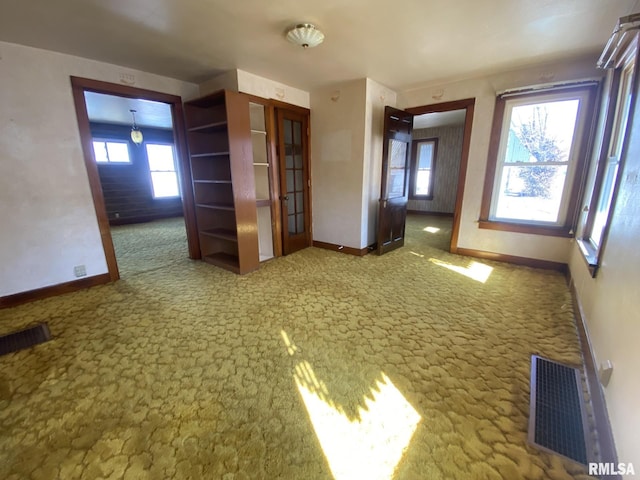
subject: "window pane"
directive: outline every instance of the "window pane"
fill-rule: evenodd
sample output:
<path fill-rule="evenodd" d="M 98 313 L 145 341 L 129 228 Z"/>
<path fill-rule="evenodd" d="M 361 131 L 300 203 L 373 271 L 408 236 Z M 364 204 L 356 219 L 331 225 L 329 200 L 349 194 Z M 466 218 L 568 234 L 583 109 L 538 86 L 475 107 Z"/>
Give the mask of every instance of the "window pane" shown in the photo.
<path fill-rule="evenodd" d="M 303 233 L 305 229 L 304 220 L 304 214 L 300 213 L 301 214 L 297 214 L 297 233 Z"/>
<path fill-rule="evenodd" d="M 618 167 L 618 163 L 615 158 L 607 164 L 607 169 L 604 178 L 594 219 L 590 238 L 595 246 L 599 246 L 602 239 L 604 228 L 606 224 L 613 196 L 614 184 L 616 179 Z"/>
<path fill-rule="evenodd" d="M 154 144 L 146 144 L 147 156 L 148 154 L 149 167 L 151 171 L 175 171 L 175 166 L 174 162 L 173 149 L 172 145 Z"/>
<path fill-rule="evenodd" d="M 292 235 L 297 233 L 296 226 L 296 216 L 294 215 L 288 215 L 288 233 Z"/>
<path fill-rule="evenodd" d="M 498 219 L 544 222 L 558 222 L 560 208 L 567 171 L 567 166 L 526 165 L 528 166 L 508 166 L 503 169 L 500 185 L 495 216 Z"/>
<path fill-rule="evenodd" d="M 579 99 L 515 106 L 511 112 L 511 120 L 504 159 L 504 163 L 559 162 L 567 162 L 570 154 L 577 118 Z"/>
<path fill-rule="evenodd" d="M 291 145 L 293 143 L 292 132 L 292 126 L 293 128 L 292 121 L 285 119 L 283 121 L 284 143 L 287 144 Z"/>
<path fill-rule="evenodd" d="M 405 192 L 406 167 L 406 161 L 407 143 L 393 139 L 390 139 L 388 147 L 389 165 L 387 183 L 387 198 L 395 198 L 404 196 Z"/>
<path fill-rule="evenodd" d="M 419 145 L 418 158 L 418 169 L 432 169 L 432 160 L 433 156 L 434 144 L 430 142 L 428 143 L 422 143 Z"/>
<path fill-rule="evenodd" d="M 130 161 L 129 156 L 128 143 L 124 143 L 106 142 L 107 147 L 108 157 L 109 162 L 114 163 L 129 163 Z"/>
<path fill-rule="evenodd" d="M 99 141 L 93 141 L 93 145 L 96 162 L 101 163 L 107 163 L 108 161 L 106 146 L 105 142 Z"/>
<path fill-rule="evenodd" d="M 416 178 L 415 195 L 430 195 L 430 182 L 431 170 L 418 170 L 417 173 Z"/>
<path fill-rule="evenodd" d="M 170 197 L 174 197 L 179 196 L 179 191 L 178 187 L 177 176 L 175 172 L 151 172 L 151 176 L 153 189 L 153 194 L 155 198 Z"/>
<path fill-rule="evenodd" d="M 433 159 L 435 151 L 435 143 L 431 141 L 419 143 L 417 151 L 417 162 L 415 176 L 415 188 L 414 195 L 430 195 L 430 185 L 431 173 L 433 166 Z"/>
<path fill-rule="evenodd" d="M 303 181 L 303 171 L 301 170 L 295 170 L 295 191 L 299 191 L 303 190 L 304 186 Z"/>

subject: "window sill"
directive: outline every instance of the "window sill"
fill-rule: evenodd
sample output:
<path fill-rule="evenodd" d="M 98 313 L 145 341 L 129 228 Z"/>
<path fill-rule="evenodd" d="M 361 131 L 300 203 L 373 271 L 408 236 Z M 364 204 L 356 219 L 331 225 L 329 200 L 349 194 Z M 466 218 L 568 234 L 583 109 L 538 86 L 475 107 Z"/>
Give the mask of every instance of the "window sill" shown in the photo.
<path fill-rule="evenodd" d="M 591 243 L 583 239 L 578 238 L 576 242 L 579 248 L 582 258 L 584 259 L 588 269 L 592 277 L 595 278 L 598 270 L 599 265 L 598 258 L 598 253 Z"/>
<path fill-rule="evenodd" d="M 568 227 L 564 226 L 560 227 L 542 226 L 538 225 L 493 221 L 485 220 L 479 220 L 478 222 L 479 228 L 520 233 L 531 234 L 569 238 L 573 238 L 573 235 Z"/>

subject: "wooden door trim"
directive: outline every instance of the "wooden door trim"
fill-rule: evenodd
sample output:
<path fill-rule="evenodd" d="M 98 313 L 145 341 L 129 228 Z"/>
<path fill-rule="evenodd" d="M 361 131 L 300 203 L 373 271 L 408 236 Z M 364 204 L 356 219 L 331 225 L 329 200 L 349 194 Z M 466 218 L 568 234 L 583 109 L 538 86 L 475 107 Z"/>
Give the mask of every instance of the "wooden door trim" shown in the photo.
<path fill-rule="evenodd" d="M 473 119 L 475 104 L 475 98 L 469 98 L 460 100 L 409 108 L 406 111 L 415 115 L 465 109 L 466 110 L 464 128 L 462 149 L 456 196 L 455 208 L 453 216 L 452 233 L 450 244 L 450 253 L 457 253 L 460 229 L 461 215 L 469 156 Z"/>
<path fill-rule="evenodd" d="M 123 85 L 79 77 L 71 76 L 70 78 L 82 149 L 97 220 L 108 269 L 109 279 L 114 282 L 120 278 L 103 194 L 97 166 L 93 159 L 92 148 L 92 138 L 84 94 L 87 91 L 115 95 L 123 97 L 142 99 L 166 103 L 171 106 L 175 144 L 178 151 L 178 167 L 181 173 L 180 178 L 183 197 L 182 201 L 187 237 L 189 254 L 190 258 L 198 258 L 199 244 L 195 220 L 195 210 L 191 182 L 191 176 L 188 166 L 188 150 L 187 150 L 181 97 L 169 94 Z"/>

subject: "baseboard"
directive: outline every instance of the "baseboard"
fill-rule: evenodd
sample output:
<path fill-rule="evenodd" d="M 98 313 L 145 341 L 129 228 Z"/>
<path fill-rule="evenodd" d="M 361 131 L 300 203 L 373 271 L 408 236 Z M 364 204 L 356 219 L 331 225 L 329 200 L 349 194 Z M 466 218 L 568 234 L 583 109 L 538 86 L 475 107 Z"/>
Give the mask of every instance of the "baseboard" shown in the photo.
<path fill-rule="evenodd" d="M 585 376 L 593 410 L 595 425 L 598 437 L 598 441 L 600 456 L 598 461 L 606 463 L 612 463 L 617 465 L 618 459 L 611 427 L 606 407 L 606 403 L 604 395 L 599 379 L 590 339 L 585 321 L 584 312 L 576 291 L 574 282 L 570 279 L 570 287 L 576 320 L 576 324 L 580 341 L 581 349 L 585 367 Z M 621 479 L 619 475 L 602 477 L 609 479 Z"/>
<path fill-rule="evenodd" d="M 339 252 L 353 255 L 358 256 L 363 256 L 367 254 L 372 249 L 369 247 L 359 249 L 325 242 L 317 241 L 313 240 L 313 246 L 320 248 Z"/>
<path fill-rule="evenodd" d="M 465 248 L 457 248 L 455 253 L 462 255 L 510 263 L 543 269 L 559 271 L 566 274 L 568 270 L 567 264 L 563 263 L 524 257 L 503 254 L 478 250 Z"/>
<path fill-rule="evenodd" d="M 442 212 L 424 211 L 418 210 L 414 210 L 408 209 L 407 212 L 409 214 L 432 216 L 453 217 L 454 213 Z"/>
<path fill-rule="evenodd" d="M 59 284 L 28 291 L 18 293 L 2 297 L 0 297 L 0 309 L 12 307 L 38 300 L 73 292 L 94 286 L 108 283 L 111 281 L 109 273 L 97 275 Z"/>

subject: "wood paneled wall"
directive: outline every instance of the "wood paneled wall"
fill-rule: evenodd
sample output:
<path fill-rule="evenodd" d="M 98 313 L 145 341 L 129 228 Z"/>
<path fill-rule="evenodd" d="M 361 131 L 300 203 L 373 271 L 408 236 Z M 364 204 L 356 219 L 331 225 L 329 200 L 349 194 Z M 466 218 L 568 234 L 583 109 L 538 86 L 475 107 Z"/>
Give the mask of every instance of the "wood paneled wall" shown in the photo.
<path fill-rule="evenodd" d="M 99 175 L 110 224 L 133 223 L 147 221 L 160 218 L 179 216 L 183 214 L 181 198 L 174 198 L 154 199 L 146 151 L 144 145 L 137 146 L 130 141 L 130 127 L 115 125 L 91 123 L 91 131 L 94 138 L 104 140 L 112 139 L 129 141 L 131 164 L 98 164 Z M 172 130 L 154 129 L 142 127 L 145 142 L 174 143 Z"/>
<path fill-rule="evenodd" d="M 413 130 L 413 140 L 428 138 L 438 138 L 438 147 L 436 161 L 433 200 L 409 200 L 407 208 L 411 210 L 442 213 L 453 213 L 455 209 L 457 186 L 462 150 L 464 126 L 449 126 Z"/>

